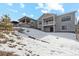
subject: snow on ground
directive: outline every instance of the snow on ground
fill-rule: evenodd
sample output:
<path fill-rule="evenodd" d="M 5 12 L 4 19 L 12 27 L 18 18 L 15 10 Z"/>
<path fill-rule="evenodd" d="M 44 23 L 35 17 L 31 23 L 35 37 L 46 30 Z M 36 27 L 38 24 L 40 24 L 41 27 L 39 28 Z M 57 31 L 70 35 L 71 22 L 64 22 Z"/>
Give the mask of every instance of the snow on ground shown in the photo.
<path fill-rule="evenodd" d="M 15 32 L 16 36 L 14 35 L 9 35 L 9 40 L 13 40 L 15 41 L 13 42 L 8 41 L 6 44 L 0 44 L 0 50 L 6 51 L 10 51 L 13 52 L 11 51 L 15 52 L 15 54 L 22 56 L 30 56 L 28 55 L 33 56 L 55 56 L 53 55 L 57 56 L 58 54 L 58 56 L 62 55 L 67 56 L 74 56 L 79 55 L 79 41 L 78 43 L 75 39 L 75 34 L 71 33 L 48 33 L 38 30 L 30 28 L 23 28 L 25 29 L 24 32 L 24 33 Z M 35 38 L 30 38 L 29 36 L 33 37 Z M 15 46 L 16 47 L 11 47 L 11 46 Z M 29 33 L 28 31 L 29 29 Z"/>
<path fill-rule="evenodd" d="M 38 39 L 40 39 L 48 35 L 53 35 L 54 36 L 61 37 L 69 39 L 71 39 L 75 40 L 76 38 L 75 34 L 73 33 L 65 33 L 61 32 L 63 33 L 59 32 L 54 32 L 56 33 L 52 32 L 44 32 L 36 29 L 30 28 L 23 28 L 25 29 L 24 34 L 29 35 L 27 36 L 32 36 Z M 29 29 L 29 33 L 28 31 Z"/>

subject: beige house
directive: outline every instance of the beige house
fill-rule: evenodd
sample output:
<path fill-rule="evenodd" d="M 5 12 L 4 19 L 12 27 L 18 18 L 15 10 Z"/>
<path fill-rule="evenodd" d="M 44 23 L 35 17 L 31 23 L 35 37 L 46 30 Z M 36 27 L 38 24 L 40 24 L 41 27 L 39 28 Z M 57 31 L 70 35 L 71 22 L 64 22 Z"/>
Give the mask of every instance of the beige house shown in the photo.
<path fill-rule="evenodd" d="M 72 12 L 67 13 L 60 15 L 52 14 L 46 13 L 41 16 L 37 21 L 37 28 L 44 31 L 49 32 L 62 32 L 60 31 L 67 32 L 74 32 L 75 30 L 75 22 L 76 18 L 75 15 L 76 11 L 74 11 Z"/>
<path fill-rule="evenodd" d="M 29 17 L 25 16 L 19 19 L 19 26 L 24 27 L 29 27 L 36 28 L 36 20 L 33 19 Z"/>

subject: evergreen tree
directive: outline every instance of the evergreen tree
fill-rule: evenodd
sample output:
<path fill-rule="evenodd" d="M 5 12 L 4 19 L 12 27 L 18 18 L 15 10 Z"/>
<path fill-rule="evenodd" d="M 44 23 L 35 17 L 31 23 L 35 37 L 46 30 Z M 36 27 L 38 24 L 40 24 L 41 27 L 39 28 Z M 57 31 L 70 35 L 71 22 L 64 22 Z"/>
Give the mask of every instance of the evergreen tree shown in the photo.
<path fill-rule="evenodd" d="M 12 25 L 10 21 L 10 17 L 8 15 L 4 15 L 2 18 L 2 20 L 0 24 L 0 30 L 4 30 L 11 31 L 13 30 Z"/>

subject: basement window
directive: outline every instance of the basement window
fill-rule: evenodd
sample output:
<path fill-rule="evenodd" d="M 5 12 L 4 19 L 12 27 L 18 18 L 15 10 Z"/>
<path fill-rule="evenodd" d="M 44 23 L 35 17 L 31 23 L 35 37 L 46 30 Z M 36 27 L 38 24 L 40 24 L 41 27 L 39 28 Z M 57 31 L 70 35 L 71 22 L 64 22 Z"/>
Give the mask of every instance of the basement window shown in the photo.
<path fill-rule="evenodd" d="M 67 28 L 67 26 L 62 26 L 62 30 L 66 30 Z"/>

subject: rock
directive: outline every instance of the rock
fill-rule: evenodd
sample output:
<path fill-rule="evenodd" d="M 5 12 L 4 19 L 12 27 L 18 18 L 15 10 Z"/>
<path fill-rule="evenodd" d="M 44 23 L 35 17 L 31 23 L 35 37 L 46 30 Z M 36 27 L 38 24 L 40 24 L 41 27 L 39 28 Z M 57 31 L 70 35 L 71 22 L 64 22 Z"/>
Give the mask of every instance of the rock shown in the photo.
<path fill-rule="evenodd" d="M 15 48 L 17 45 L 8 44 L 10 45 L 7 45 L 11 48 Z"/>
<path fill-rule="evenodd" d="M 18 50 L 22 50 L 22 48 L 18 48 Z"/>
<path fill-rule="evenodd" d="M 28 29 L 27 32 L 30 32 Z"/>
<path fill-rule="evenodd" d="M 6 43 L 7 41 L 8 40 L 4 38 L 0 38 L 0 43 Z"/>
<path fill-rule="evenodd" d="M 27 56 L 30 56 L 28 53 Z"/>

